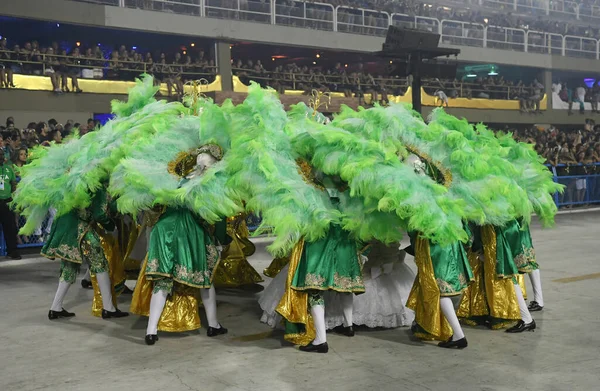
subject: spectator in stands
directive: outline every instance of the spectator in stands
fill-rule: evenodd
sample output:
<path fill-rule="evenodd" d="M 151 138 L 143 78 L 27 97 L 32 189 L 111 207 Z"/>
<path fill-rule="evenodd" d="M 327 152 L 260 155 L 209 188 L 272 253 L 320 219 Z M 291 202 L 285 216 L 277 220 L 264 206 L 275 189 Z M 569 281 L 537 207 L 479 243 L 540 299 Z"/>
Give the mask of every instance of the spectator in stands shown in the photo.
<path fill-rule="evenodd" d="M 0 40 L 0 88 L 4 88 L 15 87 L 13 79 L 12 59 L 12 55 L 7 46 L 7 41 L 5 37 Z"/>
<path fill-rule="evenodd" d="M 90 131 L 94 130 L 95 126 L 95 120 L 93 118 L 89 118 L 87 121 L 87 130 Z"/>
<path fill-rule="evenodd" d="M 67 87 L 68 82 L 67 77 L 70 76 L 71 78 L 71 85 L 73 92 L 79 93 L 83 92 L 82 91 L 79 86 L 78 79 L 81 73 L 82 57 L 80 53 L 79 48 L 75 47 L 69 57 L 68 57 L 66 62 L 67 66 L 65 72 L 61 75 L 62 77 L 63 90 L 67 90 L 64 92 L 69 92 L 69 89 Z"/>
<path fill-rule="evenodd" d="M 593 86 L 591 90 L 591 99 L 592 113 L 600 113 L 599 109 L 600 95 L 600 87 L 597 82 L 600 80 L 595 80 Z"/>
<path fill-rule="evenodd" d="M 584 86 L 580 85 L 575 91 L 575 96 L 570 100 L 569 101 L 569 112 L 568 110 L 569 115 L 572 115 L 572 106 L 574 102 L 579 104 L 579 110 L 580 114 L 584 114 L 585 110 L 584 101 L 585 103 L 586 90 Z"/>
<path fill-rule="evenodd" d="M 28 149 L 25 147 L 19 147 L 13 154 L 11 159 L 13 163 L 15 176 L 16 176 L 16 182 L 19 183 L 21 179 L 20 172 L 20 168 L 27 164 L 28 154 Z"/>
<path fill-rule="evenodd" d="M 9 206 L 9 204 L 12 200 L 12 193 L 16 186 L 16 177 L 11 162 L 5 160 L 4 154 L 0 153 L 0 224 L 2 225 L 3 233 L 6 244 L 8 256 L 13 259 L 21 259 L 21 257 L 17 250 L 17 235 L 16 216 Z"/>
<path fill-rule="evenodd" d="M 115 51 L 113 51 L 111 55 L 111 58 L 109 62 L 109 68 L 107 73 L 107 77 L 112 80 L 118 80 L 121 76 L 121 70 L 123 66 L 120 59 L 119 52 Z"/>
<path fill-rule="evenodd" d="M 544 86 L 540 83 L 539 83 L 537 79 L 534 79 L 531 86 L 533 93 L 529 98 L 530 103 L 530 107 L 532 107 L 534 112 L 539 113 L 541 113 L 540 106 L 540 102 L 543 96 Z"/>
<path fill-rule="evenodd" d="M 48 124 L 44 122 L 40 122 L 36 125 L 37 143 L 43 145 L 48 145 L 49 140 L 50 141 Z"/>
<path fill-rule="evenodd" d="M 54 49 L 51 47 L 47 49 L 44 62 L 45 68 L 44 73 L 50 78 L 54 92 L 61 93 L 62 91 L 60 87 L 60 76 L 59 71 L 60 67 L 60 63 L 58 59 L 54 54 Z"/>

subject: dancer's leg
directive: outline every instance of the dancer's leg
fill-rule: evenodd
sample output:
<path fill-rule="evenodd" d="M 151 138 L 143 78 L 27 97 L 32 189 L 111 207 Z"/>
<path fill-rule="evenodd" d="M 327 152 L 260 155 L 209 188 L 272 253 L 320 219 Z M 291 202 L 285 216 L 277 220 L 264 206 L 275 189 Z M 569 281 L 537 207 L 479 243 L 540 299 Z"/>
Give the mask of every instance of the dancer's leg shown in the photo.
<path fill-rule="evenodd" d="M 456 341 L 465 337 L 464 333 L 461 327 L 453 305 L 452 301 L 450 297 L 440 297 L 440 306 L 443 314 L 449 323 L 453 331 L 452 341 Z"/>

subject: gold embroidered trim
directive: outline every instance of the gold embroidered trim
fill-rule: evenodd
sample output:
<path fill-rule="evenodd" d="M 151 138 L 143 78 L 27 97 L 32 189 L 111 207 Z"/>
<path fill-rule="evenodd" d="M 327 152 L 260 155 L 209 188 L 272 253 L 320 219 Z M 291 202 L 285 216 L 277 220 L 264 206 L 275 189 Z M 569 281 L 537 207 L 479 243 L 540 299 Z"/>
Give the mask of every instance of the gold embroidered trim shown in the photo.
<path fill-rule="evenodd" d="M 443 183 L 444 187 L 449 188 L 451 184 L 453 179 L 451 171 L 443 166 L 439 161 L 435 160 L 427 154 L 421 151 L 413 145 L 405 145 L 406 149 L 410 152 L 416 155 L 430 164 L 439 171 L 443 178 Z"/>

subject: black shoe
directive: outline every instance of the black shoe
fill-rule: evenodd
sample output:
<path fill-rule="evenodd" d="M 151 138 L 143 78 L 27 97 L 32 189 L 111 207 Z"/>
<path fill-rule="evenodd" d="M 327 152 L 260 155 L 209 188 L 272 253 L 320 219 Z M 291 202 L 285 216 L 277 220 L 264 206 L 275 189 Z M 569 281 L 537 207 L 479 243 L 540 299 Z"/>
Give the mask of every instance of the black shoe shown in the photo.
<path fill-rule="evenodd" d="M 6 257 L 8 257 L 14 260 L 18 260 L 22 259 L 21 255 L 17 252 L 13 252 L 11 253 Z"/>
<path fill-rule="evenodd" d="M 323 353 L 327 353 L 328 351 L 328 346 L 327 342 L 321 344 L 315 345 L 311 342 L 309 345 L 305 346 L 301 346 L 300 345 L 299 350 L 306 352 Z"/>
<path fill-rule="evenodd" d="M 102 319 L 119 318 L 126 317 L 130 314 L 129 313 L 121 311 L 122 310 L 117 309 L 113 312 L 102 309 Z"/>
<path fill-rule="evenodd" d="M 155 333 L 154 335 L 146 335 L 145 338 L 145 343 L 148 345 L 154 345 L 156 341 L 158 341 L 159 338 L 158 337 Z"/>
<path fill-rule="evenodd" d="M 446 348 L 450 349 L 455 348 L 460 350 L 466 348 L 468 345 L 466 338 L 467 337 L 463 337 L 463 338 L 453 342 L 452 337 L 447 341 L 446 341 L 438 343 L 438 347 Z"/>
<path fill-rule="evenodd" d="M 228 330 L 220 325 L 219 326 L 221 327 L 217 328 L 209 327 L 207 331 L 207 336 L 210 337 L 214 337 L 220 335 L 227 334 Z"/>
<path fill-rule="evenodd" d="M 338 334 L 344 335 L 349 337 L 353 337 L 355 334 L 355 333 L 352 326 L 346 327 L 342 325 L 341 325 L 334 328 L 333 331 Z"/>
<path fill-rule="evenodd" d="M 543 310 L 544 307 L 539 305 L 539 304 L 537 301 L 533 301 L 529 304 L 528 309 L 531 312 L 539 311 Z"/>
<path fill-rule="evenodd" d="M 63 318 L 67 318 L 74 317 L 76 313 L 71 313 L 62 308 L 62 310 L 60 311 L 56 311 L 50 310 L 48 314 L 48 319 L 53 320 Z"/>
<path fill-rule="evenodd" d="M 81 283 L 82 288 L 87 289 L 93 289 L 92 281 L 83 279 L 82 278 Z"/>
<path fill-rule="evenodd" d="M 121 294 L 128 295 L 134 294 L 133 293 L 133 291 L 126 286 L 125 286 L 122 291 Z"/>
<path fill-rule="evenodd" d="M 520 333 L 526 331 L 534 331 L 536 328 L 536 324 L 534 320 L 533 319 L 531 323 L 525 324 L 524 320 L 519 320 L 516 325 L 506 330 L 507 333 Z"/>

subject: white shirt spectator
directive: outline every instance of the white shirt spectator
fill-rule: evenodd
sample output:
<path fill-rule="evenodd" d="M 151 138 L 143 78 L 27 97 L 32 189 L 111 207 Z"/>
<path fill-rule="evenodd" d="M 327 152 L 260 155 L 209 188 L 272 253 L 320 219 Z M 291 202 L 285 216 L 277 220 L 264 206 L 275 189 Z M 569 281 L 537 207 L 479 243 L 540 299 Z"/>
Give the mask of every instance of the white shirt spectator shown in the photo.
<path fill-rule="evenodd" d="M 559 94 L 562 89 L 562 84 L 560 83 L 553 83 L 552 86 L 552 91 L 557 94 Z"/>
<path fill-rule="evenodd" d="M 581 87 L 579 87 L 576 89 L 576 93 L 579 101 L 584 102 L 585 100 L 585 95 L 586 93 L 585 88 Z"/>

